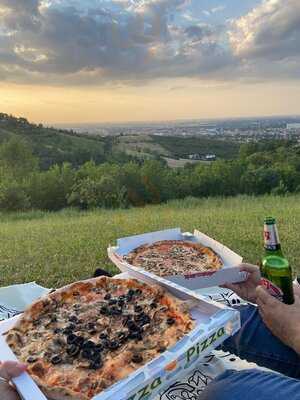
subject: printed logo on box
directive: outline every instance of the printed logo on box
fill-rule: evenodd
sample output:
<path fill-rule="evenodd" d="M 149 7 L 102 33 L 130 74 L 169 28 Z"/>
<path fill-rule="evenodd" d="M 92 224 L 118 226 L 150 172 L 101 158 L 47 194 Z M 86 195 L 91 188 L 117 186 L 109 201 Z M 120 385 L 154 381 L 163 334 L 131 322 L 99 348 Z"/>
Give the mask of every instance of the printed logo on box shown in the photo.
<path fill-rule="evenodd" d="M 204 351 L 220 338 L 226 334 L 225 327 L 220 328 L 217 332 L 215 332 L 206 339 L 204 341 L 196 343 L 196 344 L 189 349 L 186 353 L 186 362 L 187 364 L 191 363 L 192 358 L 193 360 L 192 362 L 196 361 L 200 356 L 203 351 Z"/>
<path fill-rule="evenodd" d="M 204 340 L 195 344 L 195 345 L 189 348 L 185 354 L 184 357 L 186 365 L 194 363 L 201 355 L 201 353 L 207 349 L 215 342 L 226 334 L 225 327 L 222 327 L 216 331 Z M 153 394 L 156 389 L 160 387 L 164 383 L 165 383 L 162 377 L 158 377 L 134 394 L 126 400 L 145 400 L 149 398 L 149 396 Z"/>
<path fill-rule="evenodd" d="M 215 271 L 212 271 L 208 272 L 199 272 L 187 275 L 184 275 L 184 278 L 188 280 L 191 279 L 193 279 L 199 277 L 211 276 L 217 272 Z"/>
<path fill-rule="evenodd" d="M 127 400 L 143 400 L 149 397 L 162 383 L 162 381 L 160 377 L 159 377 L 155 379 L 149 384 L 148 385 L 141 389 L 133 395 L 128 398 Z"/>

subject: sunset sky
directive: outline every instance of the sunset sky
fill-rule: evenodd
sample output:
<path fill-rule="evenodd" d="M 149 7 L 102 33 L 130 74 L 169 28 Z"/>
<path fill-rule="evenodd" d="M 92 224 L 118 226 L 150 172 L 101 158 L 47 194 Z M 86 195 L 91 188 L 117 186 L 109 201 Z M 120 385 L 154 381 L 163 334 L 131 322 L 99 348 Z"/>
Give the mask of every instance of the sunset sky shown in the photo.
<path fill-rule="evenodd" d="M 26 117 L 31 121 L 49 123 L 80 123 L 91 122 L 150 121 L 178 119 L 300 114 L 300 0 L 15 0 L 0 0 L 0 111 Z"/>

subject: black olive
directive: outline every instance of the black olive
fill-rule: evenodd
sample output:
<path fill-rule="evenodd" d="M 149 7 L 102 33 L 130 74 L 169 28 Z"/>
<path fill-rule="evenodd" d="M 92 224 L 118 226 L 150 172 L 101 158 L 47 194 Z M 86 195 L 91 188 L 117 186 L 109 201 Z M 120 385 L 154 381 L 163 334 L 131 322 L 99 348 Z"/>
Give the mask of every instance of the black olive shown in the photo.
<path fill-rule="evenodd" d="M 119 300 L 121 301 L 125 301 L 126 297 L 125 295 L 121 295 L 120 297 L 119 295 Z"/>
<path fill-rule="evenodd" d="M 112 306 L 110 310 L 111 315 L 120 315 L 122 314 L 122 310 L 120 309 L 116 306 Z"/>
<path fill-rule="evenodd" d="M 87 348 L 91 348 L 95 347 L 95 343 L 93 341 L 87 340 L 89 341 L 85 341 L 82 346 L 83 349 Z"/>
<path fill-rule="evenodd" d="M 74 344 L 75 344 L 79 347 L 83 347 L 82 346 L 85 341 L 86 340 L 82 337 L 78 336 L 77 337 Z"/>
<path fill-rule="evenodd" d="M 175 319 L 170 317 L 170 318 L 167 319 L 167 324 L 169 325 L 173 325 L 175 323 Z"/>
<path fill-rule="evenodd" d="M 166 347 L 165 346 L 161 346 L 160 348 L 159 346 L 158 352 L 161 353 L 165 352 L 166 351 Z"/>
<path fill-rule="evenodd" d="M 33 356 L 29 356 L 26 361 L 29 363 L 33 363 L 37 361 L 38 358 Z"/>
<path fill-rule="evenodd" d="M 73 357 L 76 357 L 80 352 L 80 348 L 74 344 L 70 345 L 67 349 L 67 354 Z"/>
<path fill-rule="evenodd" d="M 62 358 L 58 355 L 54 355 L 53 357 L 52 355 L 51 362 L 54 366 L 55 365 L 60 364 L 62 362 Z"/>
<path fill-rule="evenodd" d="M 87 322 L 86 328 L 87 330 L 91 330 L 95 329 L 95 324 L 93 322 L 89 322 L 88 324 Z"/>
<path fill-rule="evenodd" d="M 67 342 L 68 344 L 72 344 L 76 342 L 77 336 L 73 334 L 69 334 L 67 337 Z"/>
<path fill-rule="evenodd" d="M 113 299 L 109 300 L 108 304 L 111 306 L 112 305 L 118 304 L 117 303 L 117 299 Z"/>
<path fill-rule="evenodd" d="M 101 339 L 107 339 L 108 338 L 108 334 L 103 332 L 99 335 L 100 340 Z"/>
<path fill-rule="evenodd" d="M 81 356 L 86 359 L 92 359 L 94 352 L 92 348 L 84 348 L 81 352 Z"/>
<path fill-rule="evenodd" d="M 158 304 L 156 302 L 152 302 L 150 305 L 151 308 L 154 309 L 158 307 Z"/>
<path fill-rule="evenodd" d="M 107 293 L 104 297 L 105 300 L 110 300 L 111 298 L 111 294 L 109 293 Z"/>
<path fill-rule="evenodd" d="M 53 332 L 55 333 L 53 334 L 58 334 L 62 331 L 61 330 L 60 328 L 55 328 Z"/>
<path fill-rule="evenodd" d="M 128 326 L 128 323 L 130 323 L 130 321 L 133 322 L 132 319 L 133 318 L 129 315 L 128 315 L 124 318 L 123 323 L 124 326 Z"/>
<path fill-rule="evenodd" d="M 137 328 L 137 324 L 132 320 L 128 320 L 127 324 L 126 324 L 129 330 L 136 330 Z"/>
<path fill-rule="evenodd" d="M 140 295 L 142 294 L 142 290 L 140 289 L 136 289 L 135 292 L 135 294 L 139 296 Z"/>
<path fill-rule="evenodd" d="M 144 315 L 141 321 L 141 324 L 144 325 L 149 324 L 151 321 L 150 317 L 148 315 Z"/>
<path fill-rule="evenodd" d="M 130 289 L 127 294 L 127 295 L 132 297 L 133 295 L 134 297 L 135 291 L 132 289 Z"/>
<path fill-rule="evenodd" d="M 92 361 L 89 366 L 89 368 L 95 370 L 100 369 L 103 365 L 103 364 L 102 360 L 97 361 L 99 360 L 95 361 Z"/>
<path fill-rule="evenodd" d="M 108 315 L 108 311 L 109 311 L 107 306 L 102 306 L 100 309 L 100 314 L 104 315 Z"/>
<path fill-rule="evenodd" d="M 70 323 L 64 330 L 63 333 L 68 334 L 75 330 L 76 329 L 76 325 L 74 323 Z"/>
<path fill-rule="evenodd" d="M 123 307 L 125 303 L 125 301 L 123 300 L 118 300 L 118 303 L 117 303 L 119 307 Z"/>
<path fill-rule="evenodd" d="M 101 353 L 99 349 L 98 351 L 96 347 L 93 351 L 92 358 L 93 361 L 96 362 L 101 360 Z"/>
<path fill-rule="evenodd" d="M 109 348 L 110 340 L 108 339 L 102 339 L 101 346 L 102 344 L 103 349 Z"/>
<path fill-rule="evenodd" d="M 141 313 L 143 311 L 143 307 L 139 305 L 135 305 L 134 310 L 136 313 Z"/>
<path fill-rule="evenodd" d="M 120 347 L 120 343 L 119 342 L 115 340 L 116 341 L 111 341 L 109 344 L 109 349 L 111 350 L 115 350 L 119 348 Z"/>
<path fill-rule="evenodd" d="M 104 347 L 102 343 L 100 343 L 96 345 L 95 348 L 96 350 L 101 351 L 105 348 Z"/>
<path fill-rule="evenodd" d="M 129 332 L 128 338 L 131 339 L 136 340 L 134 339 L 138 340 L 142 340 L 142 336 L 141 331 L 133 331 Z"/>
<path fill-rule="evenodd" d="M 56 315 L 52 315 L 50 319 L 52 323 L 53 321 L 53 323 L 56 322 L 57 322 L 57 318 Z"/>
<path fill-rule="evenodd" d="M 137 363 L 142 363 L 143 361 L 143 357 L 139 354 L 134 354 L 132 357 L 132 362 Z"/>
<path fill-rule="evenodd" d="M 72 315 L 71 317 L 70 315 L 69 321 L 75 323 L 79 322 L 78 321 L 78 317 L 74 315 Z"/>

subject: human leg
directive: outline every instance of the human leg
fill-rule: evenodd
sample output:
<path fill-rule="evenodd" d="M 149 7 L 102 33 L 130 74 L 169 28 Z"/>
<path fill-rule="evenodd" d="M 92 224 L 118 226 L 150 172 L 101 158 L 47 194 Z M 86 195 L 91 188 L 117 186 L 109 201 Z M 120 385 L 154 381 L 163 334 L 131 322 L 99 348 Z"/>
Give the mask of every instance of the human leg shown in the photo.
<path fill-rule="evenodd" d="M 244 305 L 235 308 L 240 311 L 241 317 L 241 329 L 233 336 L 227 339 L 220 347 L 221 350 L 230 352 L 237 355 L 237 356 L 250 362 L 254 362 L 258 365 L 265 367 L 284 374 L 293 378 L 300 378 L 300 356 L 293 350 L 284 344 L 272 334 L 270 330 L 265 326 L 258 312 L 257 307 L 250 305 Z"/>
<path fill-rule="evenodd" d="M 199 400 L 280 400 L 284 399 L 295 400 L 300 400 L 300 381 L 279 374 L 263 371 L 256 369 L 239 371 L 229 370 L 219 376 L 209 384 L 199 397 Z"/>

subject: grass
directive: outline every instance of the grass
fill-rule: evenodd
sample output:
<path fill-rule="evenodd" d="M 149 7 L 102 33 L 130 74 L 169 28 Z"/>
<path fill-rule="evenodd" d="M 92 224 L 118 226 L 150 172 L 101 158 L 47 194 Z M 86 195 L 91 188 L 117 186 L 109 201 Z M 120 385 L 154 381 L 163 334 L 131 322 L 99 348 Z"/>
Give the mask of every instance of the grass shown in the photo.
<path fill-rule="evenodd" d="M 48 287 L 58 287 L 70 282 L 90 277 L 96 267 L 103 267 L 115 273 L 117 269 L 109 262 L 106 252 L 107 246 L 114 243 L 117 238 L 124 236 L 173 227 L 178 227 L 190 231 L 196 228 L 222 242 L 244 257 L 245 261 L 257 263 L 262 255 L 262 228 L 264 216 L 271 215 L 277 218 L 283 250 L 295 271 L 300 271 L 299 221 L 300 211 L 300 195 L 284 197 L 247 197 L 204 199 L 195 199 L 189 198 L 183 201 L 173 201 L 167 204 L 126 210 L 99 210 L 83 213 L 71 209 L 56 213 L 32 212 L 0 215 L 0 286 L 33 281 Z"/>

